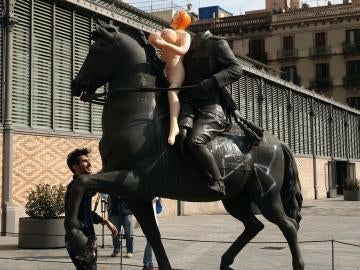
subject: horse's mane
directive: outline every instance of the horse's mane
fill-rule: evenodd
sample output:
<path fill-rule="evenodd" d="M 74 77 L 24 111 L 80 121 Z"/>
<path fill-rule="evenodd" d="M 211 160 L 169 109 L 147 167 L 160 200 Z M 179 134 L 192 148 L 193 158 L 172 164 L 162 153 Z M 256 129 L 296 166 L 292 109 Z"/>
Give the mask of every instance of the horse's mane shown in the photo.
<path fill-rule="evenodd" d="M 126 35 L 131 38 L 138 43 L 140 47 L 144 49 L 146 56 L 146 60 L 152 67 L 154 71 L 154 76 L 156 76 L 156 87 L 167 87 L 169 85 L 164 73 L 164 68 L 165 64 L 158 56 L 154 47 L 149 43 L 145 34 L 143 31 L 128 25 L 123 25 L 117 26 L 110 24 L 101 23 L 100 25 L 108 30 L 113 32 L 118 31 Z"/>
<path fill-rule="evenodd" d="M 133 38 L 133 39 L 139 43 L 139 45 L 145 48 L 146 47 L 151 44 L 148 44 L 147 39 L 143 31 L 131 26 L 123 26 L 119 27 L 119 29 L 120 31 L 128 35 Z"/>
<path fill-rule="evenodd" d="M 140 46 L 144 48 L 146 54 L 147 60 L 147 62 L 151 64 L 155 71 L 157 78 L 157 83 L 156 83 L 158 87 L 168 87 L 168 82 L 163 72 L 165 64 L 161 61 L 156 52 L 155 48 L 150 44 L 149 43 L 145 34 L 143 31 L 138 29 L 131 26 L 122 26 L 118 29 L 122 32 L 126 34 L 135 40 Z"/>

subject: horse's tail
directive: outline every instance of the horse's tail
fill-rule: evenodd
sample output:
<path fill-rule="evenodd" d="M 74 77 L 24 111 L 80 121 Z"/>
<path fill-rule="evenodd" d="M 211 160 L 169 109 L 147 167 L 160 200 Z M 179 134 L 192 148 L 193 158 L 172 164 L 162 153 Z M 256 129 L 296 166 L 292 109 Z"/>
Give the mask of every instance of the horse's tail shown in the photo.
<path fill-rule="evenodd" d="M 284 177 L 283 185 L 281 191 L 281 197 L 285 212 L 290 218 L 294 219 L 297 223 L 297 227 L 299 227 L 300 221 L 302 217 L 301 215 L 301 211 L 303 200 L 301 192 L 301 186 L 298 175 L 298 170 L 295 161 L 294 157 L 290 149 L 286 144 L 282 143 L 282 147 L 284 155 L 285 162 Z"/>

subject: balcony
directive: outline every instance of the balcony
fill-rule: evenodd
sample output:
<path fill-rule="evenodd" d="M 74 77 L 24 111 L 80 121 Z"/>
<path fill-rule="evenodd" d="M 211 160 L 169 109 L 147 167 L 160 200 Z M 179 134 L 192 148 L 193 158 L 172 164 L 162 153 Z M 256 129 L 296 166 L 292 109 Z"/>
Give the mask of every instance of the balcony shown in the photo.
<path fill-rule="evenodd" d="M 195 33 L 204 31 L 209 30 L 213 33 L 228 33 L 226 32 L 234 33 L 238 33 L 241 29 L 241 31 L 245 31 L 246 29 L 259 28 L 267 28 L 271 25 L 272 16 L 270 12 L 262 12 L 264 13 L 250 14 L 220 18 L 215 18 L 199 20 L 195 21 L 190 25 L 189 30 Z"/>
<path fill-rule="evenodd" d="M 343 43 L 343 53 L 346 54 L 360 54 L 360 42 L 347 42 Z"/>
<path fill-rule="evenodd" d="M 352 88 L 356 88 L 360 87 L 360 75 L 348 75 L 343 78 L 343 83 L 345 87 Z"/>
<path fill-rule="evenodd" d="M 281 50 L 277 51 L 277 58 L 280 59 L 286 59 L 297 58 L 298 56 L 298 50 L 296 49 L 290 49 L 286 50 Z"/>
<path fill-rule="evenodd" d="M 314 47 L 310 48 L 309 52 L 310 56 L 315 57 L 319 56 L 323 56 L 330 55 L 331 53 L 331 47 Z"/>
<path fill-rule="evenodd" d="M 310 88 L 317 90 L 328 90 L 332 88 L 332 79 L 330 78 L 316 78 L 315 80 L 311 81 L 310 86 Z"/>
<path fill-rule="evenodd" d="M 267 53 L 265 52 L 261 53 L 251 53 L 247 54 L 247 57 L 254 59 L 265 64 L 267 64 L 268 60 L 267 59 Z"/>

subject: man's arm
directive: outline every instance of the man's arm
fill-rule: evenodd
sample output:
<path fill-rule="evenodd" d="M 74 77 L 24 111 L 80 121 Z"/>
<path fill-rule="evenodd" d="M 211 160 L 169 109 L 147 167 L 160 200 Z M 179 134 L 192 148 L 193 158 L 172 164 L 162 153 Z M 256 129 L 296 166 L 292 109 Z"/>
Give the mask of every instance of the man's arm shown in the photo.
<path fill-rule="evenodd" d="M 106 225 L 111 232 L 112 234 L 112 236 L 116 236 L 118 233 L 116 226 L 111 223 L 108 219 L 103 218 L 95 212 L 93 211 L 91 211 L 92 219 L 94 224 L 101 224 L 99 223 Z"/>
<path fill-rule="evenodd" d="M 226 91 L 224 87 L 232 83 L 237 80 L 242 76 L 243 72 L 242 68 L 239 62 L 233 53 L 226 40 L 221 39 L 214 41 L 213 39 L 214 44 L 211 44 L 213 54 L 215 58 L 216 68 L 219 71 L 211 76 L 210 78 L 203 80 L 200 84 L 201 88 L 207 91 L 218 87 L 224 91 L 223 96 L 227 107 L 230 113 L 231 112 L 237 109 L 237 106 L 230 94 Z"/>

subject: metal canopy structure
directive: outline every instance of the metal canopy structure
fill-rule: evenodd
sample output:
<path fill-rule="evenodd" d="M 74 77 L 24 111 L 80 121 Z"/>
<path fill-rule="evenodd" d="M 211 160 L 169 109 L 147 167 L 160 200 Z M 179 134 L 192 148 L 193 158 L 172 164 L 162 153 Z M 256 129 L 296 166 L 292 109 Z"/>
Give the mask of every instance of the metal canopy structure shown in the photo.
<path fill-rule="evenodd" d="M 161 30 L 162 28 L 167 27 L 169 23 L 157 17 L 147 13 L 130 5 L 119 0 L 59 0 L 56 2 L 73 5 L 73 6 L 78 8 L 80 7 L 89 11 L 105 17 L 111 18 L 116 21 L 122 23 L 129 25 L 147 32 L 153 32 L 157 30 Z"/>

